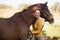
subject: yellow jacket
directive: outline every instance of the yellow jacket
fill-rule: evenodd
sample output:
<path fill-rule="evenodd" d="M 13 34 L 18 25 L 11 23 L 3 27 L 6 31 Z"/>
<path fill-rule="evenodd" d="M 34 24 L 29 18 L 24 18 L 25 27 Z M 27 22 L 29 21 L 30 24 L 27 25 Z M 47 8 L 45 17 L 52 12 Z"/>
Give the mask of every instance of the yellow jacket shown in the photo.
<path fill-rule="evenodd" d="M 33 33 L 35 37 L 39 37 L 42 36 L 42 29 L 41 31 L 43 23 L 41 19 L 42 18 L 38 18 L 35 24 L 34 25 L 34 29 L 32 31 L 32 35 Z"/>

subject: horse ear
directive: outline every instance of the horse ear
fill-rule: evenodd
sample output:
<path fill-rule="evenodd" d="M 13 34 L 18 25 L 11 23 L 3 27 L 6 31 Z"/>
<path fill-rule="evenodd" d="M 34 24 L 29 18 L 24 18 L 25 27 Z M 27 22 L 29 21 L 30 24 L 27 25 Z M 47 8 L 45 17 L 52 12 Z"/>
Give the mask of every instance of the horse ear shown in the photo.
<path fill-rule="evenodd" d="M 47 5 L 48 1 L 44 4 Z"/>

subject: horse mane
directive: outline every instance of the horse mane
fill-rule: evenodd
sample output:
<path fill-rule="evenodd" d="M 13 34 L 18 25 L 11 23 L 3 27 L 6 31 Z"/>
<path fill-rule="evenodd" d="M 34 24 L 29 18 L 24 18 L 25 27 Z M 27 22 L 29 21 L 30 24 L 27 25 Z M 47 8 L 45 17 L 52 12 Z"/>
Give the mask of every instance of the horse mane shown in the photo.
<path fill-rule="evenodd" d="M 11 17 L 15 16 L 14 17 L 19 15 L 19 16 L 28 10 L 24 9 L 20 12 L 17 12 Z"/>
<path fill-rule="evenodd" d="M 37 5 L 37 4 L 29 6 L 28 7 L 24 9 L 20 12 L 15 13 L 14 15 L 18 16 L 16 15 L 22 15 L 20 14 L 29 12 L 32 8 L 33 7 Z M 39 5 L 39 4 L 38 3 L 38 5 Z M 26 11 L 27 11 L 28 12 L 26 12 Z M 17 13 L 18 13 L 19 14 L 17 14 Z"/>

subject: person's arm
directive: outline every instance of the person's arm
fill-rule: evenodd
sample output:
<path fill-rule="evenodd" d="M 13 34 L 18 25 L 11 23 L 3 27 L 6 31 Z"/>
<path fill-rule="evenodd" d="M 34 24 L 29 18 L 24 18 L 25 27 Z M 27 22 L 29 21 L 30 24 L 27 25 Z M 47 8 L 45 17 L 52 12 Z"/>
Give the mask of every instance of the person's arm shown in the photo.
<path fill-rule="evenodd" d="M 42 27 L 42 23 L 41 19 L 38 19 L 36 25 L 37 23 L 37 28 L 39 29 L 35 30 L 32 30 L 32 34 L 37 34 L 41 32 L 42 30 L 41 31 Z"/>

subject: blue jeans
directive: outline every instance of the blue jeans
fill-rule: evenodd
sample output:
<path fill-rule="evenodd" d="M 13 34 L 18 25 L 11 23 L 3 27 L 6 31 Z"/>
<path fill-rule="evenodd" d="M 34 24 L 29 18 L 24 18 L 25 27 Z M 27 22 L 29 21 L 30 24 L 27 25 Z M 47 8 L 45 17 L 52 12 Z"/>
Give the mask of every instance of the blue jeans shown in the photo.
<path fill-rule="evenodd" d="M 44 36 L 40 36 L 42 37 L 37 37 L 39 38 L 35 37 L 35 40 L 44 40 Z"/>

